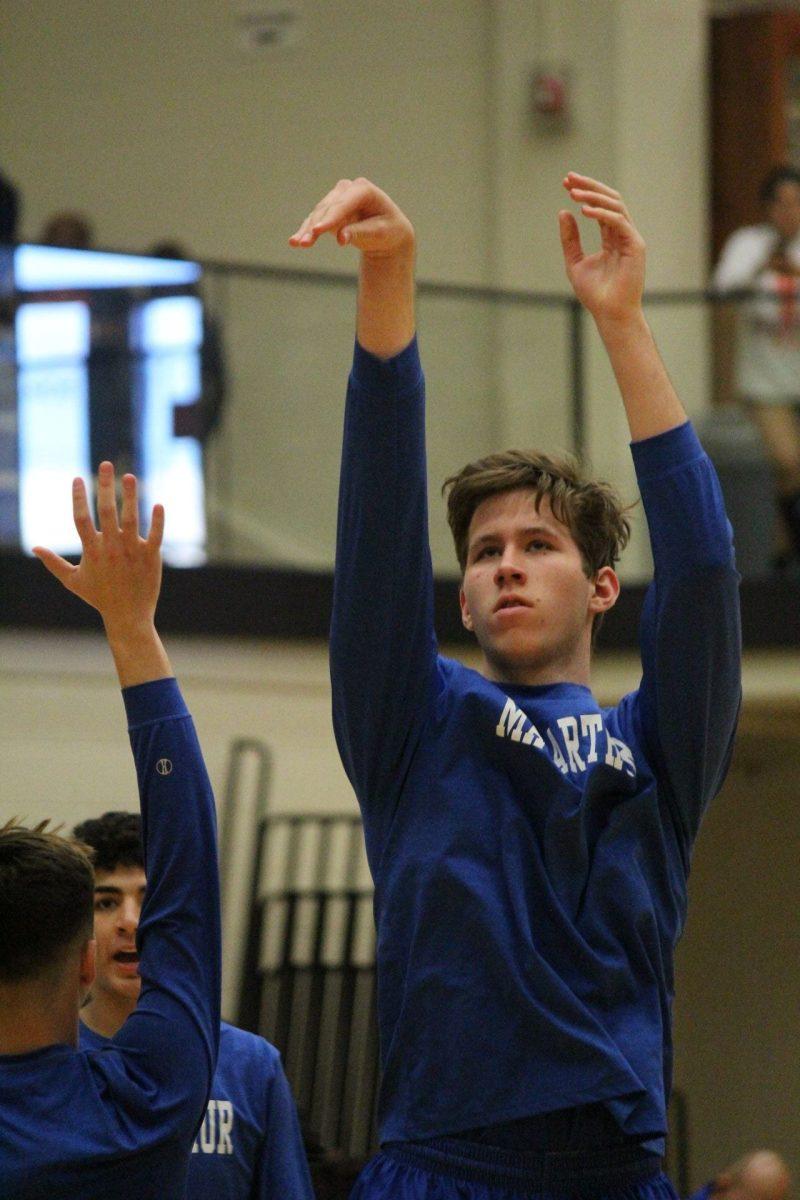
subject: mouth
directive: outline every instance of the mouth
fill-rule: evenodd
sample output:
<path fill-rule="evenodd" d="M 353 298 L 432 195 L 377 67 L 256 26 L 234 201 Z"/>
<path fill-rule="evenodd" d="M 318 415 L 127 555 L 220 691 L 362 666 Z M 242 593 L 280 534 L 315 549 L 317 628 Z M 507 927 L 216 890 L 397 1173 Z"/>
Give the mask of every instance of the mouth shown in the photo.
<path fill-rule="evenodd" d="M 495 613 L 511 609 L 530 608 L 530 604 L 520 596 L 513 594 L 508 594 L 501 597 L 495 606 L 494 611 Z"/>
<path fill-rule="evenodd" d="M 139 960 L 139 954 L 135 951 L 120 951 L 113 955 L 113 961 L 121 967 L 125 974 L 138 974 Z"/>

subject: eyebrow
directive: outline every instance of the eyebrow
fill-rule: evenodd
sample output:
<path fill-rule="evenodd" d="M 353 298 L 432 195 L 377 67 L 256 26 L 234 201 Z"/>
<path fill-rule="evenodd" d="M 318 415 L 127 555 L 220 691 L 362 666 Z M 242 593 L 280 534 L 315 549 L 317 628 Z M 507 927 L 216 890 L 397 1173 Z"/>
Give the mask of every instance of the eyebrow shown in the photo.
<path fill-rule="evenodd" d="M 95 895 L 100 894 L 105 894 L 122 895 L 124 889 L 118 886 L 104 885 L 96 885 L 94 889 Z M 145 885 L 141 885 L 140 887 L 134 890 L 141 891 L 145 891 Z"/>
<path fill-rule="evenodd" d="M 543 525 L 538 525 L 529 527 L 519 531 L 522 536 L 530 536 L 536 534 L 543 534 L 554 539 L 558 536 L 557 531 Z M 497 532 L 488 532 L 480 536 L 470 543 L 469 548 L 471 550 L 486 543 L 493 542 L 499 540 L 501 535 Z"/>

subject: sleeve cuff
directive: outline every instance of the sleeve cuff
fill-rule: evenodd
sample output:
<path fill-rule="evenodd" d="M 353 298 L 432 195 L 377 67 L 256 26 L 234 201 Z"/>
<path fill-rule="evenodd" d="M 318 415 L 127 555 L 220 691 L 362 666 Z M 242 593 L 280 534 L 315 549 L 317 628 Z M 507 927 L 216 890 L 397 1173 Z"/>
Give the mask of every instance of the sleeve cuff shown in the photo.
<path fill-rule="evenodd" d="M 689 420 L 682 425 L 652 437 L 631 443 L 631 451 L 638 480 L 660 476 L 693 461 L 703 458 L 705 453 L 694 428 Z"/>
<path fill-rule="evenodd" d="M 422 378 L 422 371 L 416 335 L 407 346 L 398 354 L 388 359 L 382 359 L 366 350 L 356 341 L 355 345 L 351 378 L 353 383 L 359 390 L 369 393 L 383 393 L 389 388 L 397 392 L 411 391 L 418 387 Z"/>
<path fill-rule="evenodd" d="M 183 718 L 190 715 L 182 696 L 176 679 L 172 677 L 152 681 L 122 689 L 129 730 L 156 721 L 166 719 Z"/>

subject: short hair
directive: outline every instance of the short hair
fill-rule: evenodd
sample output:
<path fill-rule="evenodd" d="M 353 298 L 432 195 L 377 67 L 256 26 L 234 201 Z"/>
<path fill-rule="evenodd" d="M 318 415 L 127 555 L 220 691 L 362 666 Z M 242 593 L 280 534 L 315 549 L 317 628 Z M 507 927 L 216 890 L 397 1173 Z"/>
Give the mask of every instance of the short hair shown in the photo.
<path fill-rule="evenodd" d="M 94 876 L 87 848 L 53 830 L 47 830 L 47 820 L 30 830 L 13 819 L 0 828 L 0 982 L 15 983 L 44 976 L 57 965 L 69 948 L 80 938 L 88 940 L 92 937 Z"/>
<path fill-rule="evenodd" d="M 442 490 L 447 497 L 448 518 L 462 575 L 467 564 L 470 523 L 476 509 L 487 497 L 522 489 L 531 489 L 535 494 L 535 506 L 538 513 L 543 498 L 547 497 L 555 517 L 567 526 L 579 549 L 587 576 L 591 577 L 604 566 L 614 567 L 629 539 L 630 527 L 626 509 L 612 485 L 587 477 L 573 456 L 553 457 L 537 451 L 510 450 L 493 454 L 469 464 L 445 481 Z"/>
<path fill-rule="evenodd" d="M 785 165 L 779 165 L 770 170 L 761 183 L 759 194 L 762 204 L 771 204 L 776 198 L 779 187 L 785 183 L 791 183 L 800 187 L 800 169 Z"/>
<path fill-rule="evenodd" d="M 111 872 L 120 867 L 144 867 L 144 860 L 141 836 L 141 815 L 137 812 L 111 811 L 98 818 L 89 819 L 75 826 L 72 835 L 90 848 L 95 871 Z"/>

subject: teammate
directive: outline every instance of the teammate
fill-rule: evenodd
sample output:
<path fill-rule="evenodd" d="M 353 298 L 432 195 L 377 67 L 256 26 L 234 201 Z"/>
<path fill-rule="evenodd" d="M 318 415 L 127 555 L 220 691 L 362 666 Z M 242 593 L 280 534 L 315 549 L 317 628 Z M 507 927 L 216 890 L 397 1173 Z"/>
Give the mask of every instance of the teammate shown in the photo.
<path fill-rule="evenodd" d="M 356 346 L 346 408 L 331 646 L 334 722 L 340 752 L 362 808 L 368 856 L 376 885 L 382 1084 L 379 1110 L 382 1152 L 367 1166 L 352 1196 L 451 1200 L 563 1195 L 657 1200 L 675 1195 L 660 1166 L 670 1082 L 673 949 L 683 927 L 691 847 L 705 807 L 723 784 L 740 703 L 738 579 L 718 482 L 666 374 L 643 316 L 644 245 L 618 192 L 572 172 L 563 181 L 569 196 L 600 229 L 601 249 L 585 254 L 574 214 L 558 214 L 565 265 L 573 290 L 595 319 L 622 393 L 656 566 L 642 621 L 642 685 L 613 708 L 600 709 L 589 688 L 592 629 L 619 594 L 614 564 L 628 533 L 624 513 L 609 487 L 585 480 L 570 464 L 512 451 L 468 465 L 449 482 L 449 514 L 462 573 L 461 618 L 478 639 L 482 666 L 477 672 L 436 654 L 427 532 L 423 389 L 414 325 L 414 230 L 392 199 L 366 179 L 341 180 L 304 221 L 289 243 L 308 249 L 326 232 L 361 251 Z"/>
<path fill-rule="evenodd" d="M 191 1147 L 206 1106 L 218 1051 L 220 990 L 220 924 L 214 801 L 194 729 L 153 622 L 160 585 L 164 511 L 156 505 L 147 539 L 138 536 L 136 479 L 123 476 L 121 515 L 117 511 L 113 465 L 105 461 L 98 474 L 98 529 L 92 520 L 83 481 L 73 483 L 73 512 L 83 551 L 78 567 L 40 547 L 34 552 L 66 588 L 100 611 L 121 684 L 139 785 L 149 886 L 139 930 L 141 999 L 132 1016 L 103 1050 L 78 1050 L 78 1010 L 94 978 L 95 944 L 92 938 L 93 877 L 85 850 L 54 834 L 10 824 L 0 831 L 0 1189 L 4 1200 L 72 1200 L 112 1196 L 117 1200 L 177 1200 L 183 1196 Z"/>
<path fill-rule="evenodd" d="M 310 1178 L 293 1099 L 276 1049 L 265 1040 L 222 1021 L 218 1061 L 205 1118 L 192 1147 L 186 1190 L 187 1200 L 313 1200 Z M 141 988 L 136 940 L 146 883 L 142 854 L 140 817 L 137 813 L 111 812 L 77 825 L 73 835 L 92 849 L 94 866 L 94 930 L 97 947 L 97 972 L 89 1003 L 81 1010 L 80 1045 L 95 1050 L 107 1045 L 135 1009 Z"/>

